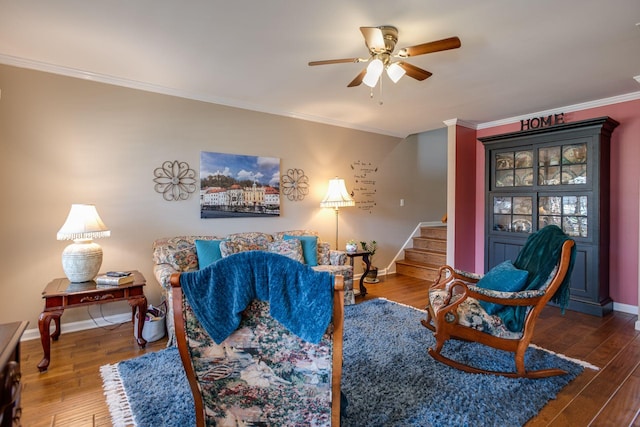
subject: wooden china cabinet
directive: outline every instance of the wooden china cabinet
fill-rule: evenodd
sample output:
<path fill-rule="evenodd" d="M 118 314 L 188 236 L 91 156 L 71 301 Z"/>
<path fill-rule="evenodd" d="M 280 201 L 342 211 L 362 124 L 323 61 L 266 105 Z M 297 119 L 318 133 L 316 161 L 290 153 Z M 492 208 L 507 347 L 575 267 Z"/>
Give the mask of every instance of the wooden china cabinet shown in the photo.
<path fill-rule="evenodd" d="M 485 266 L 487 270 L 507 259 L 514 260 L 530 234 L 549 224 L 555 224 L 575 240 L 577 253 L 570 286 L 571 297 L 569 309 L 601 316 L 611 311 L 613 306 L 609 293 L 609 267 L 610 137 L 618 122 L 608 117 L 586 120 L 480 138 L 485 147 L 486 168 Z"/>

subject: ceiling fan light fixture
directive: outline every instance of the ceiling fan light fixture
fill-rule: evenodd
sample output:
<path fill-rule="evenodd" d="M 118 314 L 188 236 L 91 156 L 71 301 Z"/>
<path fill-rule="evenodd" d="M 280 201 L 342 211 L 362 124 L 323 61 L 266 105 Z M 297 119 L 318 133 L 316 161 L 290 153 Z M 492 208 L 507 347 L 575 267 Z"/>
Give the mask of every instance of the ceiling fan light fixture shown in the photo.
<path fill-rule="evenodd" d="M 388 77 L 395 83 L 397 83 L 406 73 L 406 72 L 399 64 L 394 62 L 389 65 L 386 70 L 387 72 Z"/>
<path fill-rule="evenodd" d="M 369 64 L 367 68 L 367 72 L 362 81 L 366 85 L 370 87 L 375 87 L 379 78 L 383 71 L 384 65 L 381 60 L 376 58 Z"/>

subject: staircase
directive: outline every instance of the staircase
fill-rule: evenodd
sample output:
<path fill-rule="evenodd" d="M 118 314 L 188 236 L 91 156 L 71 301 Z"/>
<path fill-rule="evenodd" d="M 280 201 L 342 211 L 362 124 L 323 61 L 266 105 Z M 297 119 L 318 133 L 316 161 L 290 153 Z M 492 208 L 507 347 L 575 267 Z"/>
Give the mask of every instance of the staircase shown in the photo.
<path fill-rule="evenodd" d="M 446 248 L 447 226 L 426 226 L 420 228 L 420 237 L 413 237 L 413 247 L 404 249 L 405 259 L 396 261 L 396 273 L 402 275 L 408 276 L 431 281 L 435 280 L 439 267 L 446 263 Z"/>

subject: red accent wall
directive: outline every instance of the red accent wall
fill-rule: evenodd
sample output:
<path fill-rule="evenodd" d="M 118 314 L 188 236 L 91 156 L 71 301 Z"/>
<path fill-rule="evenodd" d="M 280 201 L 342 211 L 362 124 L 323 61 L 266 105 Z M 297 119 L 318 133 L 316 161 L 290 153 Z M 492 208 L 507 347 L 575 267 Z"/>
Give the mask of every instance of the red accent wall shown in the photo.
<path fill-rule="evenodd" d="M 476 232 L 476 222 L 474 214 L 476 205 L 475 188 L 477 163 L 476 162 L 476 131 L 462 126 L 456 126 L 456 157 L 455 220 L 455 256 L 454 265 L 458 268 L 468 271 L 474 271 Z"/>
<path fill-rule="evenodd" d="M 621 124 L 613 131 L 611 143 L 610 233 L 610 296 L 615 302 L 634 306 L 638 305 L 638 243 L 640 215 L 639 208 L 640 198 L 640 99 L 575 112 L 565 113 L 565 122 L 572 122 L 596 117 L 609 116 Z M 475 267 L 470 270 L 483 273 L 484 256 L 484 146 L 477 140 L 472 150 L 475 157 L 475 260 Z M 482 137 L 520 130 L 520 122 L 511 124 L 478 130 L 475 137 Z M 459 249 L 464 250 L 465 243 L 456 239 L 456 254 Z"/>

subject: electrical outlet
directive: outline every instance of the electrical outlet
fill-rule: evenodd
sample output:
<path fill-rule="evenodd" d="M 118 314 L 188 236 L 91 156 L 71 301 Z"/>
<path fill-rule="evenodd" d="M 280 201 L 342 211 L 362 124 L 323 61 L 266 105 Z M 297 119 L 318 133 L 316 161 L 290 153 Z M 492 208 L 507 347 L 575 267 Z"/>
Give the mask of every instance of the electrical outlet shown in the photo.
<path fill-rule="evenodd" d="M 403 207 L 404 205 L 404 199 L 400 199 L 400 206 Z"/>

